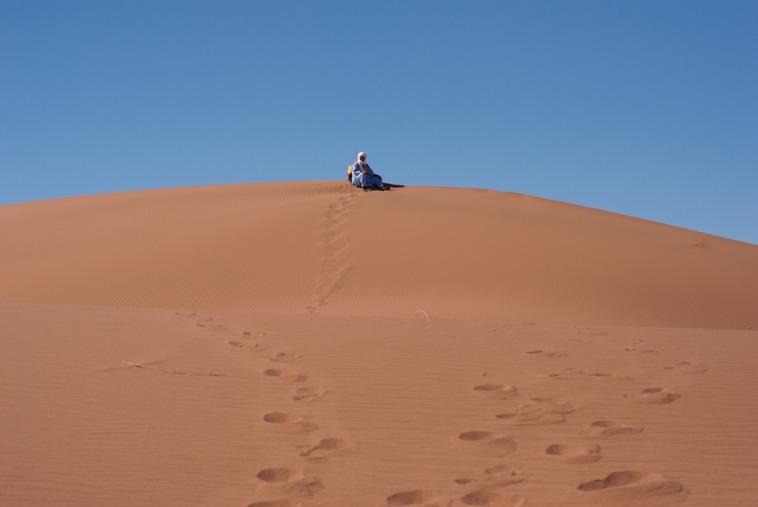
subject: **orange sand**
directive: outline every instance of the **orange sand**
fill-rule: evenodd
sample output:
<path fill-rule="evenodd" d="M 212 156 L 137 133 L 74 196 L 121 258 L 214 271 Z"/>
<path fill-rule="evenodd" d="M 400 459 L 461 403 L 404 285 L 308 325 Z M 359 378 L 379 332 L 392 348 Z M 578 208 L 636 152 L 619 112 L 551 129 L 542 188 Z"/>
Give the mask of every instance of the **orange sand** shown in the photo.
<path fill-rule="evenodd" d="M 758 505 L 758 409 L 754 366 L 758 354 L 758 247 L 634 218 L 518 194 L 462 189 L 410 188 L 368 194 L 331 181 L 292 184 L 244 185 L 111 194 L 0 207 L 0 348 L 5 365 L 0 371 L 0 505 L 402 506 Z"/>

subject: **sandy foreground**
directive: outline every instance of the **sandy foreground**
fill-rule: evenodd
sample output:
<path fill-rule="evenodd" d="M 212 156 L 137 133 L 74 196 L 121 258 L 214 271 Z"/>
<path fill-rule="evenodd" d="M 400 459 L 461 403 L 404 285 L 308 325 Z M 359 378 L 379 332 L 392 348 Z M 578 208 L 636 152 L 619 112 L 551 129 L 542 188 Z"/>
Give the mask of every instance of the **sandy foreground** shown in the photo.
<path fill-rule="evenodd" d="M 0 207 L 0 411 L 0 505 L 174 505 L 282 507 L 307 506 L 665 506 L 758 506 L 758 246 L 624 216 L 518 194 L 461 189 L 409 188 L 364 194 L 335 181 L 146 191 L 57 200 Z"/>

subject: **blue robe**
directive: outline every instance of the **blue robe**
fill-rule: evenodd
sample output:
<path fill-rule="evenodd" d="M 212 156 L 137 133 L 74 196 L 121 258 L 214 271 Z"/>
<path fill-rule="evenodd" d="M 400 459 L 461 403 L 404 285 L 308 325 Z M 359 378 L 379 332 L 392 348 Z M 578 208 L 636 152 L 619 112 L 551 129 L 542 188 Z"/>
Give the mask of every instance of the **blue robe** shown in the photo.
<path fill-rule="evenodd" d="M 355 186 L 365 188 L 383 188 L 383 182 L 381 176 L 373 172 L 369 165 L 365 163 L 361 165 L 358 161 L 353 165 L 352 176 L 353 174 L 352 183 Z"/>

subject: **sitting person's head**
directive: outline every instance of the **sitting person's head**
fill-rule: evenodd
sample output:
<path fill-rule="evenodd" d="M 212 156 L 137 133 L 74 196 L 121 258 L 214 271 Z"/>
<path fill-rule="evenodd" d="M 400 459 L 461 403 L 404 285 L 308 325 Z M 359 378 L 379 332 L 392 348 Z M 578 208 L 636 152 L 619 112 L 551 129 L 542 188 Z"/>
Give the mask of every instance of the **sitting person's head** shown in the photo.
<path fill-rule="evenodd" d="M 357 162 L 360 163 L 364 164 L 367 163 L 367 154 L 364 152 L 359 152 L 357 158 Z"/>

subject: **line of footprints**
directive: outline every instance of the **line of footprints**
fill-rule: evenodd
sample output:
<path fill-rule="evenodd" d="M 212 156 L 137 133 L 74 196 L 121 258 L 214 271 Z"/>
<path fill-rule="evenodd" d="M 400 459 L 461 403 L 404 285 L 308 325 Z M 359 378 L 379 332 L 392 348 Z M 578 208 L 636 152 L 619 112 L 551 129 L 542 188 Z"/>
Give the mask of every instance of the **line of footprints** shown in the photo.
<path fill-rule="evenodd" d="M 460 477 L 452 480 L 462 491 L 455 498 L 443 497 L 423 489 L 401 491 L 389 495 L 379 504 L 391 507 L 452 507 L 458 505 L 524 507 L 528 500 L 521 495 L 508 493 L 505 488 L 527 481 L 520 467 L 501 460 L 516 450 L 517 442 L 511 435 L 483 430 L 472 430 L 459 433 L 456 439 L 464 448 L 481 456 L 498 462 L 484 469 L 478 477 Z M 682 484 L 658 473 L 639 471 L 613 471 L 603 478 L 590 480 L 577 485 L 577 491 L 590 496 L 592 501 L 611 505 L 634 501 L 669 499 L 673 502 L 685 498 L 688 489 Z M 255 500 L 246 507 L 299 507 L 326 488 L 321 479 L 290 468 L 265 468 L 256 474 Z M 573 465 L 593 463 L 603 459 L 601 446 L 593 442 L 601 439 L 640 434 L 644 429 L 613 420 L 595 420 L 581 430 L 581 436 L 591 442 L 584 444 L 550 443 L 544 451 L 547 458 Z M 493 415 L 508 428 L 562 424 L 580 408 L 567 399 L 548 397 L 533 397 L 511 410 Z M 277 352 L 267 356 L 270 365 L 261 372 L 263 376 L 274 381 L 290 383 L 293 387 L 292 399 L 299 402 L 310 402 L 327 395 L 326 390 L 305 386 L 308 376 L 290 367 L 300 356 L 291 352 Z M 324 460 L 349 450 L 351 446 L 348 441 L 330 436 L 314 439 L 312 444 L 299 449 L 298 454 L 305 462 Z M 262 417 L 264 422 L 298 433 L 308 434 L 318 431 L 318 425 L 297 414 L 282 412 L 267 412 Z M 629 402 L 644 404 L 668 404 L 676 402 L 681 395 L 663 387 L 648 387 L 637 391 L 622 394 Z M 583 378 L 614 381 L 631 380 L 624 375 L 565 368 L 549 374 L 550 379 L 561 381 Z M 496 400 L 510 400 L 520 397 L 519 389 L 514 386 L 495 383 L 483 383 L 473 387 L 474 394 Z M 267 346 L 254 341 L 251 331 L 242 331 L 237 338 L 226 340 L 227 345 L 237 348 L 250 348 L 258 352 L 268 354 Z M 681 361 L 665 367 L 669 371 L 687 374 L 699 374 L 709 371 L 705 365 L 692 361 Z M 197 321 L 197 326 L 227 333 L 232 331 L 212 317 Z M 527 356 L 555 359 L 567 356 L 565 352 L 534 349 L 526 351 Z M 651 354 L 659 351 L 638 348 L 644 340 L 637 340 L 624 352 Z M 193 317 L 197 315 L 177 312 L 176 314 Z M 265 332 L 258 332 L 258 338 L 265 337 Z"/>
<path fill-rule="evenodd" d="M 497 462 L 484 469 L 478 477 L 462 477 L 454 479 L 454 483 L 463 488 L 460 494 L 452 498 L 438 495 L 423 489 L 400 491 L 386 498 L 386 504 L 391 507 L 421 506 L 432 507 L 450 507 L 459 505 L 520 507 L 528 505 L 527 499 L 519 494 L 507 492 L 507 487 L 527 481 L 519 466 L 502 460 L 517 449 L 516 439 L 504 433 L 481 430 L 459 432 L 457 439 L 464 448 Z M 684 485 L 661 474 L 641 471 L 613 471 L 603 478 L 595 479 L 578 484 L 576 489 L 580 495 L 588 495 L 588 501 L 605 505 L 645 504 L 647 499 L 655 503 L 680 501 L 686 497 L 688 491 Z M 545 458 L 571 465 L 579 465 L 597 462 L 603 458 L 601 446 L 595 443 L 599 440 L 643 433 L 643 427 L 632 426 L 616 420 L 595 420 L 580 431 L 580 436 L 588 442 L 583 444 L 551 443 L 544 448 Z M 570 400 L 549 397 L 532 397 L 510 410 L 493 416 L 515 431 L 520 427 L 562 424 L 580 408 Z M 638 391 L 624 393 L 622 397 L 632 403 L 649 404 L 670 404 L 681 398 L 679 394 L 662 387 L 648 387 Z M 552 380 L 569 380 L 583 378 L 611 381 L 631 381 L 626 375 L 566 368 L 549 374 Z M 516 386 L 496 383 L 483 383 L 472 387 L 476 394 L 495 400 L 509 400 L 521 397 Z M 705 373 L 709 368 L 695 361 L 681 361 L 663 368 L 670 371 L 686 374 Z M 535 349 L 526 351 L 526 356 L 555 359 L 567 356 L 566 352 Z M 624 352 L 655 353 L 659 351 L 638 348 L 644 340 L 637 340 Z"/>
<path fill-rule="evenodd" d="M 269 364 L 262 371 L 263 377 L 272 382 L 281 382 L 292 386 L 291 399 L 298 402 L 312 402 L 326 395 L 326 390 L 305 385 L 309 377 L 290 366 L 301 357 L 292 351 L 270 352 L 267 346 L 258 340 L 266 336 L 265 332 L 259 330 L 254 337 L 252 332 L 247 330 L 237 333 L 215 318 L 207 317 L 197 321 L 196 326 L 227 335 L 231 334 L 236 337 L 226 340 L 226 345 L 240 349 L 251 349 L 257 353 L 264 354 Z M 257 472 L 254 494 L 255 500 L 246 507 L 298 507 L 326 488 L 320 477 L 306 475 L 301 471 L 283 467 L 263 469 Z M 347 440 L 330 436 L 315 438 L 312 443 L 297 450 L 299 457 L 305 462 L 313 462 L 322 461 L 348 450 L 351 446 Z M 300 415 L 286 412 L 272 411 L 262 415 L 263 422 L 292 433 L 309 434 L 316 432 L 319 428 L 317 424 Z M 180 316 L 197 317 L 195 313 L 176 312 Z"/>

